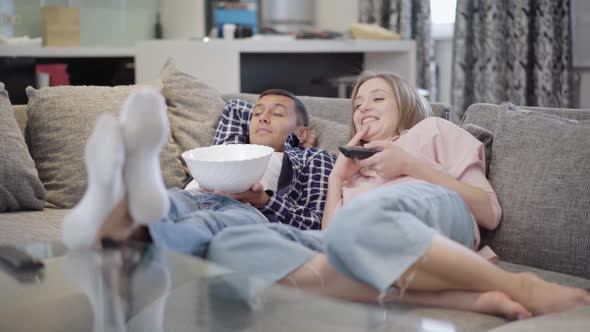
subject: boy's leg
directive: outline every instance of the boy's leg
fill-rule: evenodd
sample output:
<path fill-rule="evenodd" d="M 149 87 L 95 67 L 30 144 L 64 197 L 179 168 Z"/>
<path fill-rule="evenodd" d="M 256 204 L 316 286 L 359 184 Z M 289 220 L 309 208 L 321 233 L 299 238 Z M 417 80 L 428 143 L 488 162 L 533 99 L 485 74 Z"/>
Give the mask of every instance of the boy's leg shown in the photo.
<path fill-rule="evenodd" d="M 71 248 L 81 248 L 90 246 L 94 241 L 101 224 L 109 214 L 119 203 L 123 198 L 125 190 L 123 182 L 124 150 L 120 125 L 116 119 L 109 114 L 103 114 L 98 118 L 94 130 L 87 143 L 85 150 L 85 162 L 88 175 L 88 182 L 86 191 L 83 197 L 73 209 L 65 216 L 62 228 L 62 239 L 65 245 Z"/>
<path fill-rule="evenodd" d="M 169 203 L 160 167 L 160 152 L 169 137 L 169 125 L 166 113 L 166 104 L 162 95 L 151 89 L 145 89 L 130 95 L 127 99 L 122 110 L 120 118 L 123 140 L 125 147 L 125 158 L 124 177 L 126 189 L 128 196 L 128 209 L 133 221 L 137 224 L 147 224 L 157 221 L 168 213 Z"/>
<path fill-rule="evenodd" d="M 87 144 L 85 157 L 88 174 L 88 187 L 82 199 L 64 219 L 63 230 L 63 241 L 69 248 L 79 248 L 93 246 L 101 234 L 128 236 L 136 223 L 143 224 L 157 221 L 167 214 L 169 203 L 163 183 L 159 162 L 160 150 L 168 135 L 168 122 L 165 114 L 166 108 L 163 97 L 154 90 L 146 89 L 132 94 L 128 97 L 121 114 L 121 123 L 109 115 L 102 115 L 98 120 L 94 130 Z M 111 222 L 105 223 L 108 218 Z"/>

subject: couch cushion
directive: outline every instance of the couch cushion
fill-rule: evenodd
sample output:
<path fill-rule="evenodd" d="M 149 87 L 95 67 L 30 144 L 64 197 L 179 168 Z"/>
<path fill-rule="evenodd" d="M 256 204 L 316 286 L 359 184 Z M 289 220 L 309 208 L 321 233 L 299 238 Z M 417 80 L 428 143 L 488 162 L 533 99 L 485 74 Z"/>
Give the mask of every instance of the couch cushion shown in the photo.
<path fill-rule="evenodd" d="M 316 131 L 318 141 L 317 147 L 325 150 L 333 154 L 338 154 L 337 146 L 344 145 L 350 140 L 351 110 L 351 103 L 350 99 L 301 96 L 300 99 L 306 107 L 310 116 L 310 127 Z M 255 103 L 259 95 L 242 93 L 243 94 L 226 94 L 222 95 L 224 100 L 239 99 Z M 435 116 L 443 116 L 446 112 L 450 111 L 450 107 L 442 103 L 430 103 Z"/>
<path fill-rule="evenodd" d="M 493 139 L 493 133 L 489 130 L 479 126 L 469 123 L 467 123 L 462 126 L 463 129 L 467 131 L 473 136 L 481 142 L 484 146 L 486 166 L 485 168 L 486 172 L 486 177 L 489 173 L 489 167 L 491 159 L 491 155 Z"/>
<path fill-rule="evenodd" d="M 45 191 L 38 176 L 38 172 L 26 146 L 22 133 L 18 125 L 9 100 L 7 91 L 4 88 L 4 84 L 0 82 L 0 154 L 1 158 L 0 165 L 0 212 L 31 209 L 38 210 L 43 209 L 45 195 Z"/>
<path fill-rule="evenodd" d="M 91 86 L 59 86 L 37 90 L 30 87 L 26 89 L 29 99 L 27 111 L 28 115 L 28 135 L 31 154 L 39 172 L 39 176 L 47 192 L 46 207 L 70 208 L 82 197 L 86 187 L 86 171 L 84 163 L 84 152 L 85 144 L 93 129 L 96 118 L 105 111 L 117 115 L 125 99 L 129 93 L 140 86 L 99 87 Z M 181 186 L 187 176 L 178 157 L 178 148 L 170 137 L 161 154 L 161 161 L 164 180 L 167 187 Z"/>
<path fill-rule="evenodd" d="M 470 105 L 460 123 L 464 124 L 468 123 L 475 124 L 494 132 L 496 128 L 496 124 L 498 117 L 506 107 L 512 104 L 500 105 L 481 103 Z M 521 109 L 552 115 L 574 120 L 590 120 L 590 110 L 584 109 L 564 109 L 522 106 Z"/>
<path fill-rule="evenodd" d="M 49 208 L 42 211 L 17 212 L 5 213 L 0 213 L 0 244 L 8 244 L 18 246 L 22 246 L 37 242 L 61 242 L 61 226 L 64 217 L 70 210 L 62 209 L 55 209 Z"/>
<path fill-rule="evenodd" d="M 163 86 L 162 92 L 167 101 L 172 134 L 180 149 L 178 158 L 184 151 L 199 147 L 211 145 L 217 124 L 225 105 L 224 101 L 218 91 L 188 74 L 178 70 L 174 61 L 170 58 L 165 64 L 161 73 L 161 79 Z"/>
<path fill-rule="evenodd" d="M 590 121 L 576 121 L 541 113 L 506 107 L 498 116 L 492 149 L 489 179 L 497 194 L 503 210 L 503 220 L 495 231 L 483 233 L 483 241 L 495 250 L 503 260 L 590 278 L 590 235 L 590 143 Z"/>
<path fill-rule="evenodd" d="M 317 147 L 325 150 L 333 154 L 338 154 L 337 146 L 344 145 L 349 141 L 349 127 L 346 123 L 347 119 L 340 115 L 345 112 L 344 107 L 349 104 L 349 100 L 345 99 L 312 97 L 299 97 L 306 107 L 310 117 L 310 128 L 315 130 L 317 141 Z M 224 100 L 239 99 L 252 103 L 256 103 L 259 95 L 251 94 L 223 94 Z M 334 117 L 340 121 L 333 119 Z"/>

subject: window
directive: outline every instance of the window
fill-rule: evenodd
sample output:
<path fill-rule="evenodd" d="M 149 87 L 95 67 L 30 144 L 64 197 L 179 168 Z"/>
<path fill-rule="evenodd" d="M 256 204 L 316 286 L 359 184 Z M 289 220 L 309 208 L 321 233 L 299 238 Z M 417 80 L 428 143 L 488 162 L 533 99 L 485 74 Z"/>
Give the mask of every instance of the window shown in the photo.
<path fill-rule="evenodd" d="M 430 0 L 431 10 L 432 32 L 432 37 L 435 39 L 445 39 L 452 38 L 454 29 L 455 16 L 456 10 L 456 0 Z"/>

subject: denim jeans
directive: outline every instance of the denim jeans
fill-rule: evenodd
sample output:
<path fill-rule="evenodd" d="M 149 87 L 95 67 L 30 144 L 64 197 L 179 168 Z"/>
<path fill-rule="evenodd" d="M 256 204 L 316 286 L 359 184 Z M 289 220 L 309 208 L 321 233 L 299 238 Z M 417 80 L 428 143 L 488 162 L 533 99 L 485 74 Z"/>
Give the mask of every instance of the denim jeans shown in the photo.
<path fill-rule="evenodd" d="M 318 231 L 304 231 L 283 224 L 252 225 L 224 230 L 213 239 L 206 258 L 243 274 L 256 277 L 261 281 L 258 286 L 262 288 L 274 283 L 303 265 L 317 253 L 323 252 L 335 269 L 350 278 L 373 286 L 383 295 L 400 276 L 422 257 L 430 246 L 434 235 L 440 234 L 471 249 L 474 239 L 473 221 L 469 208 L 458 194 L 443 187 L 426 183 L 414 183 L 382 187 L 361 195 L 337 211 L 326 230 Z"/>
<path fill-rule="evenodd" d="M 213 237 L 224 228 L 243 225 L 260 224 L 269 223 L 264 215 L 251 205 L 240 202 L 229 197 L 212 193 L 192 193 L 188 191 L 172 187 L 168 192 L 170 203 L 170 210 L 167 216 L 158 222 L 150 224 L 148 228 L 153 241 L 155 245 L 166 247 L 179 252 L 200 257 L 204 257 L 210 242 Z"/>

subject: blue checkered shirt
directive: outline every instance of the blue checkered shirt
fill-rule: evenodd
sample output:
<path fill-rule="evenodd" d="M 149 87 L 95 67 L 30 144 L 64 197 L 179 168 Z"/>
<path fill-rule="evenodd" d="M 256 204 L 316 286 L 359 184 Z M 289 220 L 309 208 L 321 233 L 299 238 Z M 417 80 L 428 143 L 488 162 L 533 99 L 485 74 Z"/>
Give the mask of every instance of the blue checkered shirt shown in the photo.
<path fill-rule="evenodd" d="M 265 206 L 258 209 L 272 222 L 277 222 L 290 225 L 302 229 L 320 229 L 322 213 L 325 203 L 328 185 L 328 178 L 334 163 L 334 158 L 324 150 L 313 148 L 303 149 L 299 147 L 299 142 L 296 135 L 292 134 L 286 139 L 284 152 L 291 162 L 293 171 L 291 183 L 278 189 Z M 221 116 L 214 138 L 214 144 L 249 144 L 249 124 L 251 117 L 253 105 L 245 101 L 234 99 L 227 103 Z"/>

